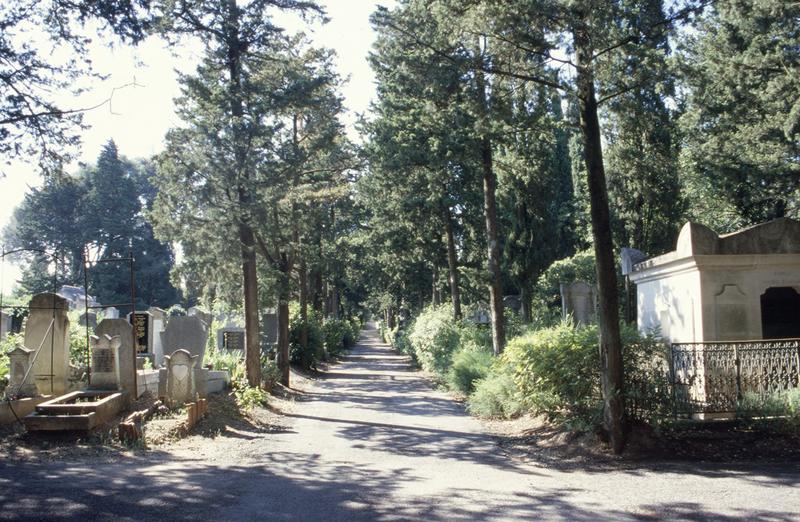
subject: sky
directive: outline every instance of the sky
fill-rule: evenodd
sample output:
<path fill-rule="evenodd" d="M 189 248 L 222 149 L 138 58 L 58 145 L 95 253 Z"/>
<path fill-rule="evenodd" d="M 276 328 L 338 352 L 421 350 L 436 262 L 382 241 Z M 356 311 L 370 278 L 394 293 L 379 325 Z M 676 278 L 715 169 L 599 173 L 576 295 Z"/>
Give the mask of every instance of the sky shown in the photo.
<path fill-rule="evenodd" d="M 118 46 L 112 49 L 100 44 L 91 48 L 94 70 L 108 76 L 107 80 L 94 82 L 90 89 L 77 100 L 68 100 L 64 105 L 83 107 L 92 106 L 110 97 L 110 104 L 85 113 L 84 120 L 89 127 L 83 134 L 79 162 L 94 164 L 104 143 L 113 138 L 121 154 L 131 158 L 149 157 L 163 150 L 165 131 L 181 123 L 173 109 L 173 99 L 180 93 L 175 70 L 191 74 L 199 58 L 198 51 L 190 45 L 182 47 L 177 58 L 161 39 L 151 38 L 136 47 Z M 354 123 L 357 114 L 366 112 L 374 95 L 374 77 L 366 59 L 375 37 L 368 19 L 378 5 L 392 7 L 395 0 L 319 0 L 330 20 L 327 24 L 309 26 L 292 17 L 281 21 L 288 32 L 304 31 L 316 45 L 334 49 L 338 55 L 335 62 L 341 76 L 349 79 L 342 91 L 348 113 L 344 120 L 349 134 L 355 139 Z M 16 163 L 4 170 L 7 176 L 0 178 L 0 229 L 5 228 L 14 210 L 31 188 L 42 182 L 31 164 Z M 6 263 L 0 284 L 5 295 L 11 291 L 19 270 Z M 80 167 L 75 163 L 70 170 L 76 170 Z"/>

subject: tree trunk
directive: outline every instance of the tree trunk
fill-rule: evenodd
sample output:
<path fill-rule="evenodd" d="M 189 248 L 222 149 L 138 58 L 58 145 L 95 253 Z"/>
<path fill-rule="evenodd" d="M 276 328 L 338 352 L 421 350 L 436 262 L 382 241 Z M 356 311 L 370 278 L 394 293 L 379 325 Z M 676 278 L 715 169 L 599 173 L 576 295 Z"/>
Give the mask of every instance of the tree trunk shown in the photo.
<path fill-rule="evenodd" d="M 321 269 L 317 268 L 311 271 L 312 291 L 312 296 L 311 300 L 313 309 L 319 313 L 323 312 L 322 298 L 323 294 L 323 281 Z"/>
<path fill-rule="evenodd" d="M 531 299 L 530 295 L 527 288 L 526 283 L 520 286 L 519 300 L 520 298 L 520 309 L 522 320 L 526 325 L 532 322 Z"/>
<path fill-rule="evenodd" d="M 289 300 L 288 287 L 279 291 L 278 319 L 277 365 L 281 374 L 280 382 L 286 387 L 290 387 L 290 370 L 289 347 Z"/>
<path fill-rule="evenodd" d="M 591 59 L 593 52 L 585 22 L 579 17 L 573 32 L 577 63 L 577 82 L 580 106 L 581 127 L 585 143 L 585 157 L 597 274 L 600 311 L 599 321 L 600 335 L 601 380 L 604 403 L 604 422 L 613 451 L 618 454 L 622 452 L 625 442 L 622 349 L 619 326 L 618 294 L 608 198 L 602 153 L 601 137 Z"/>
<path fill-rule="evenodd" d="M 438 287 L 439 285 L 439 275 L 438 266 L 434 264 L 432 275 L 432 302 L 433 306 L 439 306 L 441 303 L 441 294 Z"/>
<path fill-rule="evenodd" d="M 505 331 L 502 296 L 502 283 L 500 267 L 500 255 L 496 209 L 496 177 L 493 167 L 492 144 L 488 135 L 484 134 L 480 140 L 481 167 L 483 176 L 484 208 L 487 241 L 489 288 L 489 294 L 492 328 L 492 341 L 494 354 L 498 355 L 503 351 L 505 344 Z M 489 111 L 485 78 L 483 72 L 483 59 L 479 45 L 476 51 L 480 57 L 481 63 L 476 72 L 476 81 L 478 100 L 479 123 L 485 133 L 488 126 L 488 115 Z"/>
<path fill-rule="evenodd" d="M 255 244 L 255 238 L 251 226 L 242 222 L 239 226 L 239 237 L 241 245 L 244 295 L 245 331 L 246 344 L 245 351 L 245 361 L 248 384 L 255 387 L 260 386 L 261 376 L 258 301 L 258 289 Z M 226 0 L 228 23 L 232 28 L 226 41 L 227 63 L 229 78 L 228 89 L 231 107 L 231 113 L 234 118 L 241 118 L 244 113 L 241 89 L 241 58 L 242 48 L 239 36 L 239 28 L 238 11 L 234 0 Z M 233 179 L 240 178 L 249 179 L 245 146 L 246 138 L 240 128 L 235 126 L 233 130 L 234 154 Z M 238 188 L 238 198 L 240 206 L 245 208 L 250 205 L 251 199 L 246 186 L 240 184 Z"/>
<path fill-rule="evenodd" d="M 300 344 L 305 354 L 308 349 L 308 280 L 307 265 L 305 259 L 301 258 L 299 266 L 299 289 L 300 311 L 301 326 L 300 337 Z"/>
<path fill-rule="evenodd" d="M 255 242 L 252 230 L 247 225 L 240 225 L 239 230 L 241 245 L 244 298 L 245 326 L 245 352 L 246 374 L 249 385 L 253 387 L 260 386 L 261 374 L 258 305 L 257 279 Z"/>
<path fill-rule="evenodd" d="M 462 317 L 459 285 L 459 278 L 456 252 L 452 221 L 449 209 L 445 209 L 443 213 L 443 217 L 445 224 L 445 229 L 447 248 L 449 279 L 454 318 L 457 322 Z"/>
<path fill-rule="evenodd" d="M 331 289 L 331 316 L 335 319 L 339 319 L 340 315 L 340 309 L 339 294 L 338 287 L 332 284 Z"/>

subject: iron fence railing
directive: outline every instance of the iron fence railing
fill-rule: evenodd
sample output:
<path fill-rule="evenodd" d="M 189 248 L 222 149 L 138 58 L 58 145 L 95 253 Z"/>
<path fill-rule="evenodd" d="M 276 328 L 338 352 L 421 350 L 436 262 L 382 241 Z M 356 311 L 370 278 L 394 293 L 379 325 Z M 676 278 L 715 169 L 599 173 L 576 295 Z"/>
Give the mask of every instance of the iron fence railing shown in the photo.
<path fill-rule="evenodd" d="M 782 339 L 718 342 L 678 343 L 671 344 L 671 379 L 673 386 L 673 401 L 676 413 L 699 413 L 734 412 L 741 408 L 743 397 L 756 397 L 764 399 L 776 393 L 800 387 L 800 339 Z"/>

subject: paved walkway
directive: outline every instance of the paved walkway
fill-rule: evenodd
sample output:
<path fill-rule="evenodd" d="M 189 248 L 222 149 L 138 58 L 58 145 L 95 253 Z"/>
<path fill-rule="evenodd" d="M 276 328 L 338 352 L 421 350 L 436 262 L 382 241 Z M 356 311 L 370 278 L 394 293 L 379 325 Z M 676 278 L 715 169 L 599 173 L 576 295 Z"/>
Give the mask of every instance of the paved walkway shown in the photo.
<path fill-rule="evenodd" d="M 31 463 L 0 463 L 0 518 L 40 518 L 184 520 L 477 520 L 718 519 L 800 520 L 800 472 L 795 466 L 773 467 L 706 465 L 676 465 L 629 470 L 557 469 L 515 462 L 500 453 L 493 439 L 483 433 L 479 422 L 464 414 L 462 407 L 434 389 L 408 366 L 407 360 L 379 342 L 375 329 L 364 331 L 362 342 L 297 404 L 290 429 L 282 433 L 244 432 L 216 438 L 212 450 L 187 447 L 121 461 L 117 459 L 89 465 L 79 462 Z"/>

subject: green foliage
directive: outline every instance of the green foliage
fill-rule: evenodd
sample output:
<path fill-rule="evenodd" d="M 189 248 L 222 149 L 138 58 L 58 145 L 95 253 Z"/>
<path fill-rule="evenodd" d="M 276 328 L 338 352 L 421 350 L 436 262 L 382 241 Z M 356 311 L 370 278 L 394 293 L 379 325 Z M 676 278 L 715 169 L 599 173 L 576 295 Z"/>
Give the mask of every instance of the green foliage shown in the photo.
<path fill-rule="evenodd" d="M 684 137 L 682 159 L 693 215 L 722 232 L 784 215 L 797 216 L 800 211 L 800 147 L 800 103 L 796 94 L 800 91 L 800 33 L 797 29 L 800 5 L 782 0 L 739 0 L 714 3 L 682 42 L 681 70 L 687 94 L 680 124 Z"/>
<path fill-rule="evenodd" d="M 598 330 L 595 325 L 576 327 L 565 321 L 553 327 L 536 330 L 512 340 L 501 357 L 500 364 L 511 373 L 521 401 L 525 408 L 533 413 L 547 415 L 551 420 L 589 426 L 599 423 L 602 406 L 598 353 Z M 642 335 L 632 326 L 622 325 L 621 334 L 624 347 L 623 360 L 626 378 L 626 395 L 629 418 L 651 423 L 660 423 L 671 411 L 671 390 L 669 386 L 665 346 L 655 334 Z"/>
<path fill-rule="evenodd" d="M 234 383 L 244 379 L 246 374 L 245 365 L 242 353 L 220 349 L 215 344 L 206 350 L 204 364 L 211 365 L 211 369 L 216 370 L 229 370 L 230 382 Z"/>
<path fill-rule="evenodd" d="M 785 424 L 791 427 L 800 429 L 800 389 L 796 388 L 790 390 L 772 393 L 767 395 L 747 391 L 737 405 L 737 416 L 747 420 L 768 420 L 773 421 L 779 419 Z"/>
<path fill-rule="evenodd" d="M 474 415 L 486 418 L 500 418 L 509 419 L 521 415 L 525 410 L 514 381 L 513 375 L 501 364 L 495 364 L 486 377 L 476 382 L 474 392 L 468 397 L 467 410 Z"/>
<path fill-rule="evenodd" d="M 423 310 L 414 322 L 408 336 L 416 355 L 416 359 L 424 370 L 441 375 L 446 373 L 450 365 L 452 355 L 459 346 L 460 342 L 460 334 L 459 327 L 454 321 L 452 315 L 452 309 L 450 305 L 442 305 L 438 307 L 430 306 Z"/>
<path fill-rule="evenodd" d="M 18 344 L 22 342 L 24 336 L 21 334 L 8 334 L 0 343 L 0 395 L 4 392 L 8 384 L 9 370 L 9 359 L 6 354 L 15 348 Z"/>
<path fill-rule="evenodd" d="M 474 391 L 475 386 L 475 382 L 486 377 L 492 364 L 493 357 L 490 350 L 482 349 L 468 349 L 462 348 L 455 353 L 452 359 L 452 364 L 447 372 L 446 381 L 449 388 L 465 395 L 468 395 Z"/>
<path fill-rule="evenodd" d="M 514 380 L 525 407 L 534 413 L 546 414 L 553 419 L 571 414 L 584 415 L 595 411 L 600 400 L 597 327 L 592 326 L 576 328 L 565 321 L 557 326 L 536 331 L 512 340 L 502 355 L 503 364 L 511 368 Z"/>
<path fill-rule="evenodd" d="M 322 332 L 324 339 L 324 344 L 328 354 L 331 356 L 336 356 L 354 345 L 356 341 L 356 335 L 354 331 L 356 323 L 347 320 L 339 319 L 326 319 L 322 326 Z"/>
<path fill-rule="evenodd" d="M 289 341 L 290 349 L 290 361 L 307 369 L 315 367 L 316 363 L 322 360 L 324 356 L 325 340 L 322 321 L 320 316 L 315 310 L 308 310 L 307 319 L 304 326 L 307 330 L 307 347 L 304 348 L 301 342 L 301 336 L 304 323 L 301 319 L 299 304 L 293 302 L 290 306 Z"/>
<path fill-rule="evenodd" d="M 570 257 L 556 261 L 550 265 L 538 279 L 535 289 L 534 299 L 548 307 L 560 307 L 560 283 L 570 283 L 577 280 L 583 280 L 590 284 L 596 284 L 596 272 L 594 255 L 592 251 L 587 250 Z M 546 317 L 543 319 L 552 319 Z"/>
<path fill-rule="evenodd" d="M 280 380 L 281 376 L 281 372 L 275 361 L 266 358 L 262 358 L 261 363 L 261 384 L 262 388 L 269 392 Z"/>
<path fill-rule="evenodd" d="M 244 381 L 243 381 L 235 388 L 234 392 L 237 404 L 241 409 L 246 411 L 254 409 L 255 407 L 264 405 L 267 400 L 267 392 L 259 387 L 251 387 Z"/>
<path fill-rule="evenodd" d="M 87 358 L 88 354 L 88 343 L 86 327 L 78 322 L 77 318 L 79 314 L 73 311 L 70 318 L 69 343 L 69 361 L 70 365 L 77 367 L 82 381 L 87 378 L 87 374 L 89 362 Z M 93 334 L 90 328 L 89 335 Z M 36 347 L 30 348 L 35 349 Z"/>

